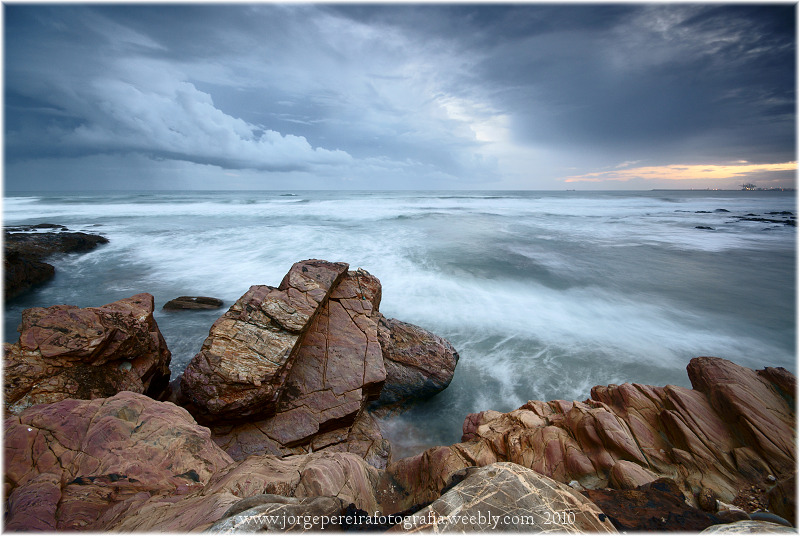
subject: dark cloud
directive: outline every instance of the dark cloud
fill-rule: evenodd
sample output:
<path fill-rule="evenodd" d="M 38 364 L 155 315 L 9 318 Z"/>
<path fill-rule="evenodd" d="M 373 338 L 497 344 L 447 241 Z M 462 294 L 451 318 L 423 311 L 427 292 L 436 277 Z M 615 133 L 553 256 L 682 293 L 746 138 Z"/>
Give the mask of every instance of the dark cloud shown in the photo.
<path fill-rule="evenodd" d="M 557 180 L 568 166 L 588 172 L 625 161 L 646 161 L 653 164 L 697 163 L 744 159 L 754 162 L 783 162 L 795 159 L 795 5 L 649 4 L 512 4 L 384 4 L 209 4 L 5 5 L 5 149 L 7 186 L 30 182 L 24 171 L 73 166 L 71 177 L 80 176 L 80 166 L 101 160 L 106 167 L 116 157 L 135 155 L 138 167 L 168 160 L 198 167 L 207 178 L 211 170 L 246 170 L 251 180 L 312 176 L 364 187 L 403 187 L 395 182 L 444 188 L 464 186 L 561 187 Z M 181 164 L 170 169 L 176 173 L 189 169 Z"/>

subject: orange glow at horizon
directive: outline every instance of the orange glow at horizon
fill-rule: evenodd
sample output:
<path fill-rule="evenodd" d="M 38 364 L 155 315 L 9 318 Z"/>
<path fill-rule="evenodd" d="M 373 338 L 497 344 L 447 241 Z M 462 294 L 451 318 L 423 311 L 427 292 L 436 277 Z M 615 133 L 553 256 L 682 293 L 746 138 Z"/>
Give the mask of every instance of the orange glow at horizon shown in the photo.
<path fill-rule="evenodd" d="M 610 180 L 625 181 L 634 179 L 655 180 L 697 180 L 746 179 L 747 175 L 754 173 L 781 171 L 797 171 L 797 162 L 788 162 L 773 164 L 751 164 L 747 163 L 723 165 L 673 165 L 642 167 L 627 169 L 616 169 L 607 171 L 590 173 L 565 178 L 563 182 L 601 182 Z"/>

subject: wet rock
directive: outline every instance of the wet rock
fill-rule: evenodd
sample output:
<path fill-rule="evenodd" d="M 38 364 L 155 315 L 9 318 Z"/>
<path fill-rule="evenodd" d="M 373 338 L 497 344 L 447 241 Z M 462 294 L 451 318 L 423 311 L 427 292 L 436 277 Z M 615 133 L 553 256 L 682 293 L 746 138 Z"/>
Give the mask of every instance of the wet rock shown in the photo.
<path fill-rule="evenodd" d="M 533 471 L 512 463 L 497 463 L 473 470 L 460 482 L 427 507 L 404 519 L 393 531 L 429 531 L 434 533 L 507 531 L 527 533 L 542 532 L 585 532 L 600 533 L 617 532 L 600 509 L 577 492 L 566 486 Z"/>
<path fill-rule="evenodd" d="M 182 296 L 181 297 L 171 300 L 164 304 L 163 309 L 168 310 L 197 310 L 216 309 L 222 307 L 223 301 L 217 298 L 200 296 L 196 297 Z"/>
<path fill-rule="evenodd" d="M 376 405 L 400 408 L 407 403 L 432 397 L 447 387 L 452 379 L 459 357 L 457 352 L 448 341 L 420 327 L 393 319 L 388 319 L 380 315 L 378 326 L 378 334 L 381 345 L 386 372 L 386 380 Z"/>
<path fill-rule="evenodd" d="M 592 389 L 592 398 L 585 401 L 532 401 L 509 413 L 487 411 L 466 416 L 462 443 L 445 447 L 435 447 L 416 456 L 391 463 L 386 469 L 402 492 L 398 495 L 405 506 L 432 500 L 454 472 L 469 466 L 481 466 L 500 461 L 512 461 L 563 483 L 575 481 L 585 488 L 628 487 L 637 482 L 633 473 L 674 478 L 689 502 L 696 506 L 695 491 L 704 488 L 712 489 L 723 502 L 733 503 L 742 489 L 762 485 L 770 473 L 780 479 L 794 473 L 795 458 L 794 395 L 786 392 L 793 384 L 785 374 L 772 372 L 762 374 L 718 358 L 698 358 L 692 360 L 688 368 L 694 390 L 674 386 L 656 387 L 634 384 L 599 386 Z M 744 505 L 749 512 L 765 506 L 760 498 L 758 503 Z"/>
<path fill-rule="evenodd" d="M 315 260 L 295 263 L 278 288 L 260 285 L 253 286 L 213 325 L 201 350 L 188 365 L 182 377 L 181 394 L 188 402 L 195 417 L 206 422 L 225 420 L 240 421 L 274 415 L 281 389 L 300 348 L 298 341 L 311 325 L 321 305 L 327 302 L 328 295 L 347 271 L 347 264 Z"/>
<path fill-rule="evenodd" d="M 4 293 L 7 300 L 16 297 L 36 285 L 46 282 L 54 276 L 55 268 L 44 260 L 55 254 L 62 253 L 85 252 L 109 241 L 105 237 L 77 232 L 47 232 L 43 233 L 11 232 L 7 229 L 4 235 Z M 53 224 L 41 224 L 27 228 L 13 230 L 18 231 L 27 231 L 40 228 L 53 228 L 61 227 Z"/>
<path fill-rule="evenodd" d="M 233 461 L 210 440 L 208 429 L 197 425 L 185 410 L 169 403 L 158 402 L 139 394 L 123 392 L 110 398 L 90 400 L 67 399 L 51 404 L 34 406 L 4 421 L 4 455 L 7 497 L 6 530 L 104 530 L 129 512 L 132 506 L 154 498 L 173 501 L 195 490 L 200 492 L 213 474 Z"/>
<path fill-rule="evenodd" d="M 121 391 L 131 391 L 157 397 L 166 386 L 170 375 L 169 366 L 171 355 L 153 317 L 153 295 L 143 293 L 99 307 L 79 308 L 75 306 L 59 305 L 46 308 L 33 308 L 23 311 L 18 343 L 4 345 L 4 398 L 7 411 L 17 413 L 34 404 L 50 403 L 69 398 L 93 399 L 109 397 Z"/>

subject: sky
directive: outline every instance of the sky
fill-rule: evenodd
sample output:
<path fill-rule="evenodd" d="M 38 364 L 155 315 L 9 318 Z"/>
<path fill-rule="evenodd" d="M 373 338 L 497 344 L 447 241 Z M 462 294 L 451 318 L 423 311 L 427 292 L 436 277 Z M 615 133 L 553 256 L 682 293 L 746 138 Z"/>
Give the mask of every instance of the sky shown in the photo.
<path fill-rule="evenodd" d="M 738 188 L 744 181 L 762 187 L 796 187 L 796 6 L 792 4 L 569 4 L 310 4 L 3 4 L 4 57 L 4 190 L 179 189 L 511 189 L 554 190 L 575 189 Z"/>

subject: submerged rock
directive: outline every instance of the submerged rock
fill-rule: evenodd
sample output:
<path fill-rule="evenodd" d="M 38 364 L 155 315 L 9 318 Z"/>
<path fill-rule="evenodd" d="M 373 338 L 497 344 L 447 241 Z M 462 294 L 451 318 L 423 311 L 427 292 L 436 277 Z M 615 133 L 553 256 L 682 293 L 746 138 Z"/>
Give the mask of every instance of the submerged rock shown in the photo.
<path fill-rule="evenodd" d="M 23 310 L 18 343 L 4 345 L 4 401 L 7 412 L 17 413 L 34 404 L 50 403 L 69 398 L 89 399 L 110 397 L 121 391 L 131 391 L 157 397 L 169 382 L 171 354 L 153 317 L 153 295 L 143 293 L 99 307 L 79 308 L 75 306 L 59 305 L 46 308 L 34 308 Z"/>
<path fill-rule="evenodd" d="M 173 310 L 216 309 L 222 307 L 223 301 L 217 298 L 200 296 L 196 297 L 182 296 L 175 299 L 171 300 L 164 304 L 163 309 L 168 310 Z"/>

